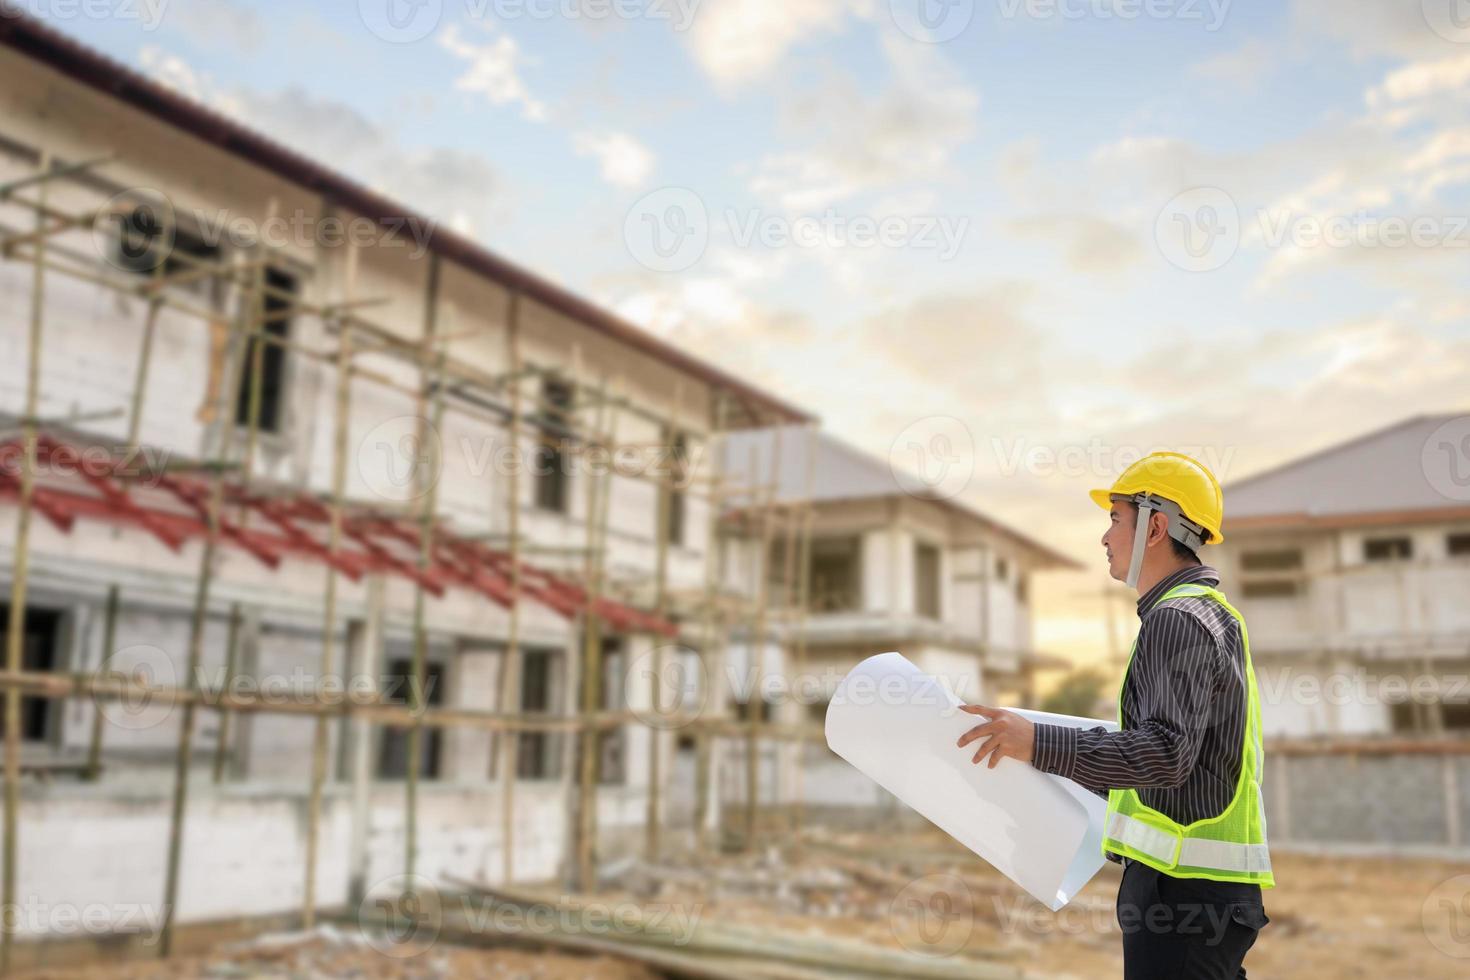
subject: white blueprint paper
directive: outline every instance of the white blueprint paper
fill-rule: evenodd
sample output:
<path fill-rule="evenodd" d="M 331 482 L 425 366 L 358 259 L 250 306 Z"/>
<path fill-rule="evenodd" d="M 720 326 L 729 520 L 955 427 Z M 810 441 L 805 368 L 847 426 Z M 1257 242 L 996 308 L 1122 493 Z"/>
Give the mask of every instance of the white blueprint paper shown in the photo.
<path fill-rule="evenodd" d="M 1072 781 L 1040 772 L 1030 765 L 1006 757 L 993 769 L 970 762 L 976 746 L 956 747 L 956 740 L 983 718 L 957 710 L 961 702 L 942 682 L 924 673 L 897 652 L 869 657 L 850 670 L 835 692 L 825 718 L 827 744 L 836 753 L 999 870 L 1054 911 L 1068 903 L 1102 866 L 1101 841 L 1105 801 Z M 1116 730 L 1113 722 L 1021 710 L 1032 721 Z"/>

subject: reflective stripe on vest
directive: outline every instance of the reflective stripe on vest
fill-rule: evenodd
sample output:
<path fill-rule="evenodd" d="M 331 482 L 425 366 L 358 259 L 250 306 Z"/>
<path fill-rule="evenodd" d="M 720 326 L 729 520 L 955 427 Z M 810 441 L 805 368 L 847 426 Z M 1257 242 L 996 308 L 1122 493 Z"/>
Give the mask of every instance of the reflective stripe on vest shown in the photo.
<path fill-rule="evenodd" d="M 1199 838 L 1187 838 L 1155 827 L 1120 812 L 1114 812 L 1109 817 L 1106 832 L 1107 837 L 1132 848 L 1167 866 L 1199 867 L 1241 872 L 1268 872 L 1272 871 L 1267 844 L 1243 844 Z"/>

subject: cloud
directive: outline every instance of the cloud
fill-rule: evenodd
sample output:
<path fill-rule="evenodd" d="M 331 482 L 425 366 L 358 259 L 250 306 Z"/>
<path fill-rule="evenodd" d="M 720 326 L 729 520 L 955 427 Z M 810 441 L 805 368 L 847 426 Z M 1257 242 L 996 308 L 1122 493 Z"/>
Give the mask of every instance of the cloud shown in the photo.
<path fill-rule="evenodd" d="M 1257 91 L 1263 82 L 1280 68 L 1284 59 L 1282 50 L 1277 45 L 1260 38 L 1252 38 L 1235 48 L 1212 56 L 1191 67 L 1191 73 L 1199 77 L 1222 84 L 1228 93 L 1238 96 L 1242 91 L 1251 92 Z"/>
<path fill-rule="evenodd" d="M 855 75 L 833 70 L 815 86 L 784 94 L 779 113 L 782 132 L 799 143 L 796 147 L 762 156 L 750 181 L 751 192 L 792 212 L 821 208 L 869 190 L 883 189 L 903 181 L 942 179 L 957 148 L 971 137 L 980 100 L 977 92 L 929 46 L 886 36 L 882 44 L 889 70 L 886 87 L 870 96 Z"/>
<path fill-rule="evenodd" d="M 595 157 L 599 162 L 603 179 L 617 187 L 638 187 L 646 183 L 653 169 L 654 154 L 628 134 L 614 132 L 585 132 L 574 137 L 574 145 L 578 155 L 589 155 Z"/>
<path fill-rule="evenodd" d="M 439 36 L 439 44 L 454 56 L 466 62 L 469 67 L 454 83 L 457 90 L 483 95 L 492 106 L 520 105 L 524 119 L 540 122 L 546 118 L 546 105 L 531 94 L 521 75 L 521 68 L 530 63 L 522 53 L 514 38 L 502 33 L 483 45 L 467 39 L 456 24 L 449 24 Z M 486 30 L 493 30 L 493 26 L 486 24 Z"/>
<path fill-rule="evenodd" d="M 1291 15 L 1293 24 L 1302 34 L 1328 38 L 1345 45 L 1354 57 L 1363 58 L 1386 56 L 1415 59 L 1443 55 L 1456 50 L 1457 42 L 1470 41 L 1470 30 L 1456 30 L 1458 0 L 1292 0 Z"/>
<path fill-rule="evenodd" d="M 720 88 L 731 89 L 767 76 L 791 48 L 813 35 L 834 33 L 853 15 L 871 17 L 872 0 L 704 0 L 689 35 L 689 42 L 696 61 Z"/>
<path fill-rule="evenodd" d="M 443 147 L 415 148 L 403 146 L 391 132 L 342 102 L 316 97 L 295 87 L 272 93 L 220 88 L 208 74 L 197 71 L 181 58 L 153 46 L 142 50 L 139 60 L 146 74 L 195 100 L 225 114 L 307 156 L 339 168 L 353 178 L 408 205 L 412 209 L 451 223 L 456 230 L 471 235 L 504 222 L 506 205 L 498 191 L 504 179 L 488 159 L 479 154 Z"/>
<path fill-rule="evenodd" d="M 217 46 L 227 37 L 229 45 L 242 53 L 254 53 L 260 50 L 269 33 L 260 12 L 230 0 L 191 0 L 171 9 L 171 21 L 194 41 Z"/>
<path fill-rule="evenodd" d="M 1075 271 L 1092 274 L 1116 274 L 1135 267 L 1145 254 L 1142 243 L 1134 232 L 1110 220 L 1088 214 L 1044 214 L 1020 219 L 1010 223 L 1009 230 L 1020 236 L 1054 242 L 1062 247 L 1068 266 Z"/>

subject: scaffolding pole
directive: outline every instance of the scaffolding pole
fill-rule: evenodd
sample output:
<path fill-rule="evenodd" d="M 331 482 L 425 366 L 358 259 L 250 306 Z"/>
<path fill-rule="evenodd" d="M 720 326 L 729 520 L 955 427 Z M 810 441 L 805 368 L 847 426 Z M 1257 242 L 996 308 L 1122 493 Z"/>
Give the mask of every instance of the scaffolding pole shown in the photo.
<path fill-rule="evenodd" d="M 516 708 L 521 671 L 520 630 L 520 602 L 522 589 L 520 523 L 522 365 L 520 343 L 520 295 L 513 291 L 510 295 L 506 329 L 507 365 L 510 378 L 508 382 L 511 407 L 509 434 L 511 464 L 507 478 L 507 494 L 511 600 L 506 647 L 502 663 L 500 701 L 502 711 L 508 714 Z M 506 732 L 498 736 L 501 796 L 502 800 L 502 881 L 508 885 L 514 881 L 514 812 L 515 786 L 519 740 L 514 732 Z"/>
<path fill-rule="evenodd" d="M 7 630 L 6 669 L 13 673 L 23 669 L 25 614 L 28 579 L 29 541 L 37 459 L 39 397 L 45 290 L 44 262 L 37 261 L 32 274 L 32 299 L 27 353 L 23 458 L 21 463 L 20 492 Z M 0 913 L 0 973 L 9 973 L 15 927 L 20 776 L 21 700 L 18 689 L 10 688 L 5 693 L 4 869 Z M 44 204 L 51 179 L 52 162 L 49 153 L 42 152 L 38 172 L 38 192 Z M 47 223 L 43 213 L 37 212 L 36 231 L 41 232 Z M 39 256 L 44 256 L 44 237 L 35 246 Z"/>

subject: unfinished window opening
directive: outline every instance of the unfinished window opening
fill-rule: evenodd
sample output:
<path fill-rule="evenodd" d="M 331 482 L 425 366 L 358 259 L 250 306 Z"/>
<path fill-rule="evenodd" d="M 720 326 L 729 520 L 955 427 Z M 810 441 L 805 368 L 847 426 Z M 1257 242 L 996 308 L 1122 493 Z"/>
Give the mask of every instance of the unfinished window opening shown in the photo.
<path fill-rule="evenodd" d="M 555 714 L 558 697 L 561 657 L 558 651 L 545 649 L 526 649 L 522 653 L 520 692 L 520 708 L 525 714 Z M 541 731 L 522 732 L 517 741 L 517 779 L 554 779 L 560 775 L 560 733 Z"/>
<path fill-rule="evenodd" d="M 601 707 L 607 711 L 623 711 L 626 707 L 625 685 L 627 676 L 626 655 L 619 637 L 605 637 L 602 642 L 602 664 Z M 622 726 L 609 730 L 602 730 L 598 737 L 599 781 L 605 785 L 623 785 L 626 781 L 626 761 L 627 747 L 626 728 Z"/>
<path fill-rule="evenodd" d="M 410 731 L 405 729 L 385 728 L 382 733 L 377 771 L 378 779 L 401 779 L 407 776 Z M 412 705 L 413 658 L 401 657 L 389 661 L 382 697 L 386 703 L 408 706 Z M 420 728 L 419 778 L 429 780 L 440 778 L 442 757 L 442 728 Z M 430 708 L 441 706 L 444 699 L 444 665 L 429 660 L 425 665 L 423 704 Z"/>
<path fill-rule="evenodd" d="M 291 309 L 294 305 L 298 283 L 295 276 L 275 268 L 266 268 L 265 283 L 270 290 L 264 299 L 264 322 L 261 328 L 267 339 L 254 336 L 249 337 L 243 355 L 245 359 L 240 376 L 241 382 L 237 397 L 236 424 L 243 426 L 250 425 L 252 396 L 256 381 L 256 345 L 263 345 L 260 355 L 260 397 L 257 428 L 262 432 L 280 433 L 282 420 L 288 349 L 272 340 L 288 341 L 290 335 Z"/>
<path fill-rule="evenodd" d="M 675 546 L 685 545 L 686 497 L 683 488 L 686 484 L 688 469 L 688 441 L 685 433 L 678 433 L 669 438 L 666 431 L 665 443 L 669 448 L 669 457 L 666 464 L 670 479 L 667 491 L 666 527 L 668 544 Z"/>
<path fill-rule="evenodd" d="M 1297 579 L 1269 579 L 1248 579 L 1243 581 L 1241 585 L 1242 595 L 1246 598 L 1293 598 L 1302 594 L 1302 583 Z"/>
<path fill-rule="evenodd" d="M 810 607 L 813 612 L 825 613 L 857 610 L 861 608 L 861 539 L 855 535 L 849 537 L 813 539 L 811 543 L 810 594 Z"/>
<path fill-rule="evenodd" d="M 1364 559 L 1370 562 L 1382 562 L 1411 559 L 1413 554 L 1412 539 L 1407 536 L 1396 536 L 1392 537 L 1371 538 L 1364 541 Z"/>
<path fill-rule="evenodd" d="M 569 475 L 567 469 L 567 446 L 575 388 L 569 382 L 553 378 L 544 378 L 540 396 L 543 404 L 532 419 L 540 429 L 537 439 L 533 471 L 535 477 L 534 496 L 535 506 L 539 509 L 560 514 L 567 514 L 569 510 Z"/>
<path fill-rule="evenodd" d="M 915 590 L 915 611 L 918 616 L 937 620 L 941 613 L 940 578 L 940 552 L 938 546 L 916 541 L 914 554 Z"/>
<path fill-rule="evenodd" d="M 1447 535 L 1446 542 L 1447 554 L 1452 557 L 1470 557 L 1470 532 L 1458 532 Z"/>
<path fill-rule="evenodd" d="M 22 640 L 22 670 L 29 672 L 55 672 L 60 660 L 59 647 L 62 615 L 60 611 L 27 606 Z M 55 707 L 64 703 L 38 697 L 22 697 L 21 702 L 21 743 L 37 743 L 46 741 L 51 732 Z M 10 605 L 4 602 L 0 607 L 0 641 L 8 645 Z M 4 731 L 5 715 L 5 699 L 0 697 L 0 732 Z"/>
<path fill-rule="evenodd" d="M 1279 572 L 1300 570 L 1303 566 L 1303 557 L 1301 549 L 1292 548 L 1243 552 L 1241 556 L 1241 568 L 1243 572 Z"/>

